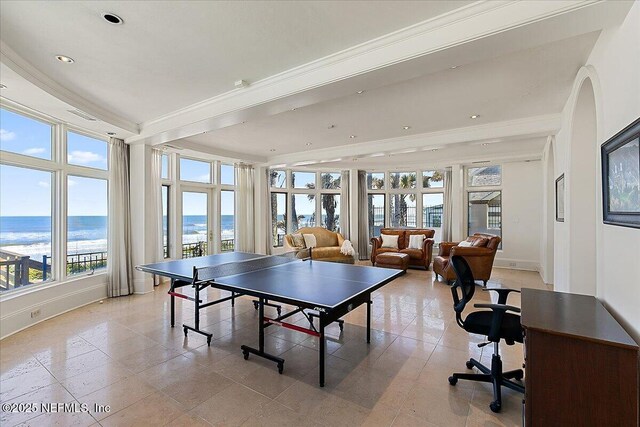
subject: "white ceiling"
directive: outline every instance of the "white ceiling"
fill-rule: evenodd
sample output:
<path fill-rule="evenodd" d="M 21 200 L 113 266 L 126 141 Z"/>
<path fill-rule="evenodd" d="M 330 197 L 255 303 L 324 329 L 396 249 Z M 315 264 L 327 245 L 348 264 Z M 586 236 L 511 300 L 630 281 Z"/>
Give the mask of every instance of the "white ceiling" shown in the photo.
<path fill-rule="evenodd" d="M 533 159 L 539 157 L 547 137 L 558 129 L 558 117 L 579 67 L 585 64 L 601 29 L 619 23 L 631 6 L 628 2 L 584 2 L 360 1 L 326 2 L 249 1 L 191 2 L 147 1 L 5 1 L 0 2 L 1 80 L 11 83 L 1 96 L 72 123 L 103 132 L 119 127 L 118 135 L 131 143 L 166 144 L 227 159 L 292 165 L 311 161 L 322 166 L 383 168 L 391 163 L 429 165 L 502 159 Z M 66 113 L 71 106 L 89 111 L 103 120 L 88 124 Z M 104 22 L 99 15 L 107 10 L 123 17 L 125 25 L 115 26 Z M 77 62 L 70 65 L 55 61 L 54 54 L 71 55 Z M 246 89 L 234 90 L 233 82 L 242 78 L 252 84 Z"/>
<path fill-rule="evenodd" d="M 0 38 L 34 66 L 57 82 L 84 97 L 137 123 L 150 120 L 233 89 L 235 81 L 241 79 L 254 82 L 463 6 L 471 1 L 355 1 L 341 2 L 307 1 L 205 1 L 198 2 L 156 1 L 15 1 L 3 0 L 0 4 Z M 114 12 L 124 19 L 124 25 L 114 26 L 101 19 L 101 12 Z M 72 65 L 62 64 L 53 57 L 61 53 L 76 60 Z"/>

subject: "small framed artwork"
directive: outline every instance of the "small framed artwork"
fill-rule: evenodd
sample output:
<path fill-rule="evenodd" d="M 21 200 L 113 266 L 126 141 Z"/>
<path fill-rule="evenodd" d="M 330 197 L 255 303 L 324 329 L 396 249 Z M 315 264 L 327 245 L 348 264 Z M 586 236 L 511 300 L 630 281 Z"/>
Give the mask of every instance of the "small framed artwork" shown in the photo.
<path fill-rule="evenodd" d="M 602 168 L 603 208 L 603 223 L 640 229 L 640 117 L 632 123 L 601 145 Z"/>
<path fill-rule="evenodd" d="M 556 179 L 555 183 L 556 205 L 556 221 L 560 222 L 564 222 L 565 216 L 565 182 L 564 173 Z"/>

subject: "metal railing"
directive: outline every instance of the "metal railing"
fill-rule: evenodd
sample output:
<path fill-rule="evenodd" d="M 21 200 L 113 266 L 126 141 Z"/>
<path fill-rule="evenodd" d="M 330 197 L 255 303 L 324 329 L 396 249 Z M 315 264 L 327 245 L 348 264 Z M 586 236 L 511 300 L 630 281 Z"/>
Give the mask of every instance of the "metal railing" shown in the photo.
<path fill-rule="evenodd" d="M 200 241 L 202 242 L 186 243 L 182 244 L 182 258 L 189 258 L 203 256 L 207 254 L 207 241 Z M 235 239 L 222 239 L 221 242 L 221 252 L 227 252 L 235 250 Z M 165 254 L 168 254 L 168 252 L 165 245 Z"/>

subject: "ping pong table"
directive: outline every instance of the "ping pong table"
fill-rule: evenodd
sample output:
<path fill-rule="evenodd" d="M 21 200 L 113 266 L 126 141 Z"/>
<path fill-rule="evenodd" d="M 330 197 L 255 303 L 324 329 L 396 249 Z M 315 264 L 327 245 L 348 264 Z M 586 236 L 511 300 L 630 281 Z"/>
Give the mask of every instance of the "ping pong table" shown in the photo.
<path fill-rule="evenodd" d="M 259 331 L 259 348 L 241 345 L 245 360 L 253 354 L 277 363 L 279 373 L 283 373 L 284 359 L 265 352 L 265 328 L 272 324 L 314 336 L 319 339 L 319 384 L 324 387 L 326 342 L 325 328 L 352 310 L 363 304 L 367 304 L 367 317 L 366 340 L 370 342 L 372 292 L 385 285 L 405 272 L 398 270 L 327 262 L 297 258 L 291 254 L 269 256 L 243 252 L 231 252 L 221 254 L 136 266 L 137 270 L 172 279 L 169 294 L 171 298 L 171 327 L 175 322 L 175 298 L 181 298 L 194 302 L 195 311 L 194 326 L 183 324 L 185 337 L 190 330 L 207 336 L 207 344 L 211 343 L 212 334 L 200 330 L 199 313 L 201 309 L 229 300 L 233 303 L 238 296 L 247 295 L 257 299 Z M 264 307 L 272 301 L 293 306 L 297 308 L 273 318 L 265 316 Z M 204 303 L 199 294 L 209 286 L 231 292 L 231 296 Z M 309 328 L 283 321 L 296 313 L 302 313 L 309 321 Z M 194 296 L 177 292 L 182 286 L 193 286 Z M 313 317 L 318 318 L 318 328 L 313 325 Z"/>

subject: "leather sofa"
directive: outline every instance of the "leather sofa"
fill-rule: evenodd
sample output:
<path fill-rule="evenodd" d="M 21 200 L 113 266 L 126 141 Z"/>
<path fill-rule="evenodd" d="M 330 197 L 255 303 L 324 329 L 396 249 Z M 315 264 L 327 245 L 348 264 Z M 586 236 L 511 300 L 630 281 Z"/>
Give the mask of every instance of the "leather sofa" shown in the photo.
<path fill-rule="evenodd" d="M 392 248 L 382 247 L 382 237 L 376 237 L 371 239 L 371 261 L 374 266 L 376 265 L 376 256 L 382 253 L 392 252 L 403 253 L 409 255 L 409 266 L 420 267 L 428 270 L 431 262 L 432 254 L 432 250 L 434 242 L 433 238 L 435 234 L 435 230 L 431 229 L 420 229 L 388 228 L 383 228 L 380 234 L 389 235 L 398 235 L 398 249 Z M 421 249 L 408 249 L 410 235 L 424 234 L 425 236 Z"/>
<path fill-rule="evenodd" d="M 295 234 L 313 234 L 316 239 L 316 246 L 311 251 L 311 256 L 314 260 L 345 263 L 353 264 L 355 260 L 353 256 L 349 255 L 345 255 L 340 252 L 341 247 L 345 240 L 343 236 L 339 233 L 330 231 L 321 227 L 303 227 L 296 231 Z M 291 234 L 287 234 L 284 238 L 284 247 L 286 251 L 297 251 L 299 257 L 303 258 L 308 256 L 308 251 L 305 247 L 295 246 Z"/>
<path fill-rule="evenodd" d="M 463 256 L 471 268 L 475 280 L 482 280 L 485 286 L 490 278 L 494 259 L 499 245 L 501 241 L 501 237 L 496 235 L 479 233 L 475 233 L 473 236 L 469 236 L 466 241 L 471 243 L 472 247 L 466 247 L 458 246 L 459 242 L 441 242 L 439 248 L 439 253 L 434 259 L 433 271 L 436 273 L 436 279 L 440 276 L 450 284 L 455 279 L 455 274 L 449 262 L 451 256 L 455 255 L 459 255 Z"/>

